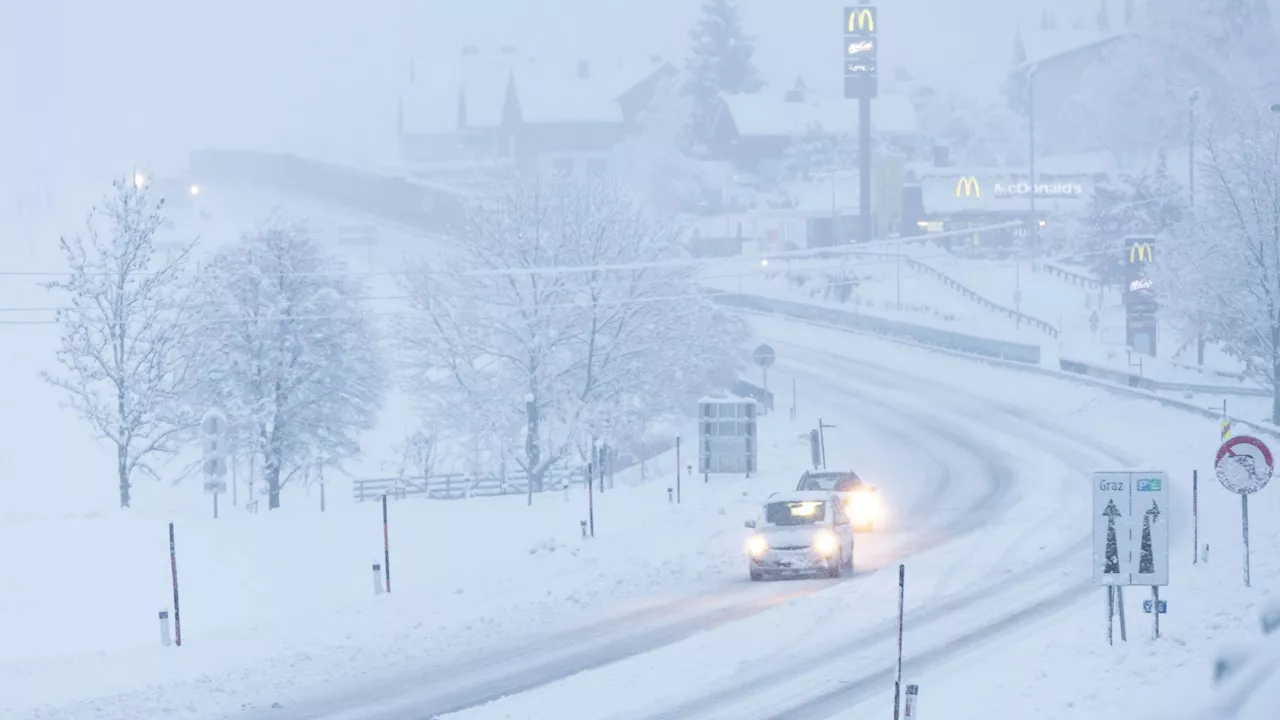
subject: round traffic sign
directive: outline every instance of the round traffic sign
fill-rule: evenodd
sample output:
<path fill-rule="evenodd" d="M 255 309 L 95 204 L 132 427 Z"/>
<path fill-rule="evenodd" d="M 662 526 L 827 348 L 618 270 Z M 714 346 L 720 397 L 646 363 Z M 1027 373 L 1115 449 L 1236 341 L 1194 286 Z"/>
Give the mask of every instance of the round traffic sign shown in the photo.
<path fill-rule="evenodd" d="M 776 356 L 775 352 L 772 347 L 767 344 L 762 344 L 753 351 L 752 356 L 755 363 L 764 368 L 768 368 L 775 362 Z"/>
<path fill-rule="evenodd" d="M 1230 491 L 1240 494 L 1249 494 L 1256 493 L 1268 484 L 1274 472 L 1274 461 L 1270 450 L 1264 442 L 1254 437 L 1241 435 L 1231 438 L 1222 444 L 1215 458 L 1215 470 L 1220 483 Z"/>

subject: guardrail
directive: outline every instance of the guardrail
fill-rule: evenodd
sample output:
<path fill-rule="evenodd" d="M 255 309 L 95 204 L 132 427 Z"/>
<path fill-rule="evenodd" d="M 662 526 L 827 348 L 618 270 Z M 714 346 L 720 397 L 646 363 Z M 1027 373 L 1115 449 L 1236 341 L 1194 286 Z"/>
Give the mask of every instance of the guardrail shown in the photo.
<path fill-rule="evenodd" d="M 1020 326 L 1024 322 L 1030 326 L 1045 333 L 1051 337 L 1056 338 L 1060 335 L 1059 329 L 1044 321 L 1016 310 L 997 303 L 976 292 L 949 275 L 918 260 L 905 255 L 901 258 L 913 269 L 935 277 L 947 287 L 958 292 L 971 301 L 986 309 L 1001 313 L 1014 320 Z"/>
<path fill-rule="evenodd" d="M 364 214 L 384 218 L 428 232 L 445 232 L 462 225 L 465 216 L 462 196 L 458 194 L 411 181 L 407 178 L 379 174 L 308 159 L 292 155 L 236 150 L 205 149 L 191 153 L 189 163 L 193 176 L 200 179 L 225 180 L 306 197 L 335 205 Z"/>
<path fill-rule="evenodd" d="M 1254 397 L 1271 397 L 1271 391 L 1263 388 L 1223 385 L 1211 385 L 1192 383 L 1167 382 L 1095 365 L 1063 357 L 1059 359 L 1060 369 L 1065 372 L 1102 379 L 1123 384 L 1131 387 L 1157 391 L 1236 395 Z"/>
<path fill-rule="evenodd" d="M 429 476 L 399 477 L 360 479 L 353 481 L 353 498 L 358 502 L 380 499 L 384 494 L 394 499 L 405 499 L 411 497 L 424 497 L 430 499 L 456 499 L 513 494 L 526 494 L 528 490 L 527 475 L 518 472 L 508 476 L 473 476 L 461 473 L 452 473 Z M 567 484 L 582 484 L 585 478 L 585 472 L 578 470 L 571 472 L 563 471 L 544 475 L 543 490 L 560 490 Z"/>
<path fill-rule="evenodd" d="M 403 499 L 411 497 L 446 500 L 528 493 L 527 475 L 521 471 L 515 471 L 506 475 L 453 473 L 434 475 L 425 478 L 421 476 L 358 479 L 353 481 L 353 498 L 358 502 L 380 499 L 384 494 L 394 499 Z M 626 470 L 648 461 L 674 448 L 674 440 L 664 439 L 643 444 L 638 455 L 634 452 L 619 451 L 609 469 L 610 474 Z M 580 468 L 553 467 L 543 478 L 543 491 L 561 490 L 568 484 L 583 484 L 586 472 Z"/>
<path fill-rule="evenodd" d="M 1041 347 L 1034 345 L 996 340 L 922 326 L 810 304 L 767 298 L 751 295 L 711 291 L 710 299 L 723 305 L 755 312 L 816 321 L 887 337 L 906 338 L 918 344 L 954 350 L 968 354 L 1039 366 L 1041 359 Z"/>
<path fill-rule="evenodd" d="M 1081 274 L 1051 263 L 1041 261 L 1032 263 L 1032 272 L 1041 272 L 1054 276 L 1085 288 L 1100 288 L 1102 283 L 1099 279 Z"/>
<path fill-rule="evenodd" d="M 1038 361 L 1040 348 L 951 333 L 944 334 L 961 338 L 967 347 L 953 347 L 937 342 L 928 342 L 932 329 L 844 312 L 839 310 L 755 296 L 746 296 L 724 293 L 710 298 L 745 313 L 786 318 L 834 330 L 874 335 L 896 342 L 971 360 L 1088 385 L 1120 395 L 1156 402 L 1168 407 L 1215 420 L 1221 419 L 1222 413 L 1195 404 L 1156 394 L 1150 390 L 1057 369 L 1041 367 Z M 1236 425 L 1247 425 L 1259 433 L 1280 440 L 1280 427 L 1229 414 L 1226 418 Z M 1037 363 L 1014 357 L 1000 357 L 1000 350 L 1009 346 L 1016 356 L 1019 347 L 1035 353 Z M 920 333 L 924 340 L 913 337 L 913 330 Z M 885 331 L 886 326 L 893 326 L 893 330 Z M 1167 389 L 1180 388 L 1170 384 Z"/>

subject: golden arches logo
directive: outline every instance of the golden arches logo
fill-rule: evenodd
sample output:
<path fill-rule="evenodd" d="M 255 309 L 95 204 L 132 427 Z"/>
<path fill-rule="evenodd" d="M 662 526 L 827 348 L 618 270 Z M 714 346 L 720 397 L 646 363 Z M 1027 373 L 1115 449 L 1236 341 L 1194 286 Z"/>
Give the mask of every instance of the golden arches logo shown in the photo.
<path fill-rule="evenodd" d="M 1150 263 L 1153 259 L 1153 251 L 1150 243 L 1135 243 L 1130 247 L 1129 262 L 1133 264 L 1140 262 Z"/>
<path fill-rule="evenodd" d="M 867 8 L 857 10 L 850 10 L 848 16 L 848 21 L 847 32 L 852 33 L 858 30 L 863 30 L 873 33 L 875 32 L 875 21 L 874 16 L 871 10 Z"/>
<path fill-rule="evenodd" d="M 981 191 L 979 183 L 975 176 L 969 176 L 959 178 L 956 187 L 956 197 L 966 196 L 969 197 L 981 197 Z"/>

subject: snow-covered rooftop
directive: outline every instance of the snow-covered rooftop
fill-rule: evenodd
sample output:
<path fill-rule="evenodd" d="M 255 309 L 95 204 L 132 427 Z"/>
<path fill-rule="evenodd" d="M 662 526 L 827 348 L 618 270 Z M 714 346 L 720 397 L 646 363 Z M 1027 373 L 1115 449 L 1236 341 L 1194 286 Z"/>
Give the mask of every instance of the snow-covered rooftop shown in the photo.
<path fill-rule="evenodd" d="M 660 58 L 652 57 L 641 60 L 581 61 L 536 57 L 514 54 L 477 54 L 459 57 L 452 67 L 435 66 L 419 74 L 405 94 L 405 131 L 411 133 L 440 133 L 457 129 L 459 98 L 465 103 L 467 125 L 473 127 L 494 127 L 500 124 L 509 83 L 514 83 L 522 119 L 530 123 L 582 122 L 591 123 L 615 123 L 624 120 L 618 98 L 659 70 L 664 64 Z"/>
<path fill-rule="evenodd" d="M 746 136 L 795 135 L 817 126 L 830 133 L 847 134 L 856 132 L 858 123 L 856 102 L 835 97 L 810 95 L 803 101 L 787 102 L 782 92 L 769 89 L 761 93 L 729 95 L 724 98 L 725 104 L 740 134 Z M 873 132 L 897 135 L 914 135 L 918 128 L 915 110 L 910 98 L 904 95 L 884 95 L 871 102 Z"/>
<path fill-rule="evenodd" d="M 1038 64 L 1047 63 L 1080 52 L 1111 44 L 1117 41 L 1135 37 L 1131 32 L 1117 32 L 1103 33 L 1095 29 L 1081 30 L 1061 29 L 1037 30 L 1023 35 L 1027 56 L 1023 68 Z"/>

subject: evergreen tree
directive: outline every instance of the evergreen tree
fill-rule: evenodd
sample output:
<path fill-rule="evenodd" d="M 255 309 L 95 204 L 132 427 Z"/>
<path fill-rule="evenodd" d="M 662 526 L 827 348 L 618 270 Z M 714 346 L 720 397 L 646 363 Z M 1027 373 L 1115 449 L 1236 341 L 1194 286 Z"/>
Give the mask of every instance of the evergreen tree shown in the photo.
<path fill-rule="evenodd" d="M 1056 19 L 1052 13 L 1046 7 L 1042 9 L 1042 14 L 1040 26 L 1041 30 L 1052 30 L 1056 28 Z"/>
<path fill-rule="evenodd" d="M 695 142 L 705 147 L 719 104 L 721 94 L 753 93 L 761 90 L 764 84 L 753 63 L 753 39 L 746 35 L 742 26 L 741 12 L 735 0 L 704 0 L 701 16 L 690 33 L 692 49 L 687 66 L 688 85 L 686 89 L 694 105 L 691 133 Z"/>
<path fill-rule="evenodd" d="M 1100 0 L 1100 4 L 1096 20 L 1098 32 L 1105 34 L 1110 32 L 1110 23 L 1109 12 L 1107 4 L 1107 0 Z"/>
<path fill-rule="evenodd" d="M 1137 177 L 1134 183 L 1134 204 L 1137 217 L 1142 226 L 1150 228 L 1149 232 L 1162 233 L 1182 222 L 1185 213 L 1184 186 L 1175 179 L 1169 172 L 1165 155 L 1162 151 L 1154 168 Z"/>
<path fill-rule="evenodd" d="M 1133 21 L 1135 12 L 1134 4 L 1134 0 L 1125 0 L 1123 12 L 1124 13 L 1123 22 L 1125 27 L 1129 27 Z"/>
<path fill-rule="evenodd" d="M 1020 27 L 1015 32 L 1013 55 L 1010 70 L 1002 89 L 1008 108 L 1020 116 L 1025 116 L 1029 98 L 1028 74 L 1023 66 L 1027 59 L 1027 55 Z"/>

